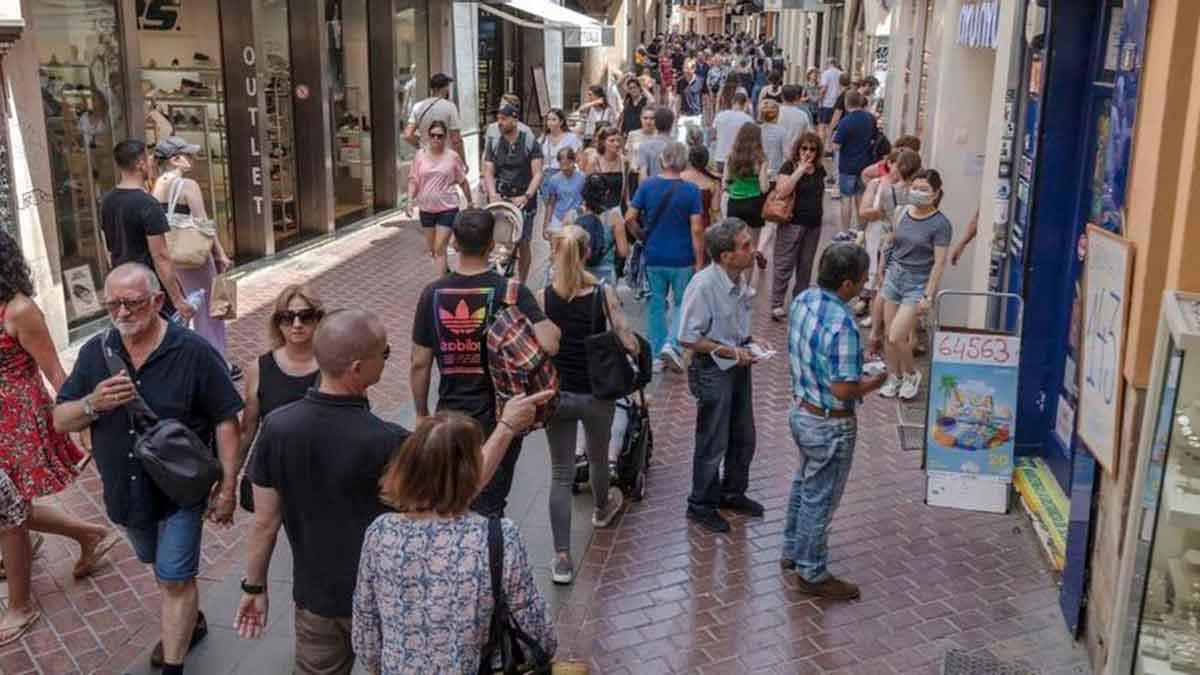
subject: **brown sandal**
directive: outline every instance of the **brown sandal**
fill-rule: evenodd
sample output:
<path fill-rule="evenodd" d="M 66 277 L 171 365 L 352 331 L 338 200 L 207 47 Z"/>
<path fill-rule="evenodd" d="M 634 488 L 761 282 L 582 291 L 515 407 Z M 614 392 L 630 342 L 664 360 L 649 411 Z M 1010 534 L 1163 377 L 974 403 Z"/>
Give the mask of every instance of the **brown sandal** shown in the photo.
<path fill-rule="evenodd" d="M 87 559 L 81 557 L 75 564 L 73 570 L 73 575 L 75 579 L 81 579 L 90 575 L 108 552 L 120 541 L 120 536 L 115 532 L 111 532 L 100 541 Z"/>
<path fill-rule="evenodd" d="M 41 612 L 35 609 L 23 622 L 12 628 L 14 632 L 0 640 L 0 646 L 4 646 L 20 640 L 32 627 L 41 617 Z"/>

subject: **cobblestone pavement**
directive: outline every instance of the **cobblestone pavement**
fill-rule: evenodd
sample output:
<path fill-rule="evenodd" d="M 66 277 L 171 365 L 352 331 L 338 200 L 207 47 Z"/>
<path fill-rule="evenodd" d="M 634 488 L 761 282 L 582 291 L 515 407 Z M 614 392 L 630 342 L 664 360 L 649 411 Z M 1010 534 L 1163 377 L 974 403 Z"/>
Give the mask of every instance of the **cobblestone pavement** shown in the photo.
<path fill-rule="evenodd" d="M 835 519 L 831 544 L 832 570 L 863 585 L 863 600 L 838 606 L 802 596 L 777 567 L 785 502 L 798 455 L 787 431 L 788 385 L 786 358 L 759 365 L 755 376 L 758 449 L 752 472 L 751 494 L 767 505 L 766 519 L 735 518 L 732 534 L 715 536 L 690 527 L 684 517 L 693 439 L 694 407 L 683 376 L 669 374 L 660 383 L 652 409 L 656 448 L 645 501 L 633 506 L 613 529 L 594 533 L 575 585 L 568 591 L 546 589 L 559 609 L 560 657 L 588 660 L 596 673 L 719 672 L 938 672 L 941 656 L 949 648 L 983 649 L 1002 659 L 1019 658 L 1045 672 L 1087 672 L 1086 655 L 1067 635 L 1057 608 L 1055 584 L 1022 515 L 994 516 L 928 508 L 922 504 L 923 482 L 919 454 L 900 451 L 896 431 L 897 405 L 873 397 L 861 412 L 858 453 L 843 504 Z M 431 272 L 416 227 L 370 227 L 247 275 L 239 284 L 242 316 L 230 329 L 231 356 L 247 363 L 265 348 L 264 327 L 270 301 L 285 283 L 310 282 L 330 307 L 357 305 L 380 314 L 388 327 L 394 353 L 381 383 L 371 391 L 374 407 L 391 418 L 408 406 L 408 352 L 414 300 Z M 49 536 L 34 566 L 34 592 L 46 618 L 20 642 L 0 648 L 0 673 L 124 672 L 141 659 L 158 637 L 159 597 L 151 571 L 136 561 L 127 543 L 115 547 L 110 564 L 88 580 L 74 581 L 69 573 L 77 551 L 62 539 Z M 236 578 L 243 560 L 247 514 L 239 511 L 232 530 L 206 529 L 201 571 L 202 605 L 232 614 L 230 578 Z M 74 486 L 49 501 L 91 520 L 104 521 L 98 475 L 91 469 Z M 288 672 L 285 640 L 257 651 L 283 651 L 228 672 Z M 785 331 L 760 309 L 758 330 L 782 349 Z M 210 650 L 249 653 L 256 647 L 211 638 Z M 273 615 L 286 624 L 291 609 L 284 593 L 275 593 Z M 544 495 L 545 485 L 519 480 L 514 492 Z M 532 550 L 534 563 L 549 556 Z M 540 533 L 525 531 L 527 543 Z"/>

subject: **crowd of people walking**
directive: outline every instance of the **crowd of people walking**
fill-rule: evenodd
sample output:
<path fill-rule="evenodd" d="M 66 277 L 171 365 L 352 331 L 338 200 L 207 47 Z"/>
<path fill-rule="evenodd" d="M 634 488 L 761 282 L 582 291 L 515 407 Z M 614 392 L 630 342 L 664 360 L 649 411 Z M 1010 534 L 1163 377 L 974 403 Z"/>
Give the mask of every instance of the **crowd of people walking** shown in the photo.
<path fill-rule="evenodd" d="M 133 139 L 116 146 L 121 182 L 103 202 L 102 219 L 111 256 L 103 300 L 113 327 L 84 343 L 71 373 L 64 372 L 33 297 L 29 268 L 10 236 L 0 233 L 0 541 L 9 580 L 9 609 L 0 625 L 0 645 L 17 639 L 39 619 L 30 593 L 31 530 L 71 537 L 81 548 L 74 575 L 87 576 L 119 538 L 115 531 L 32 502 L 66 488 L 95 457 L 109 520 L 121 527 L 140 561 L 152 567 L 162 593 L 162 634 L 151 660 L 168 675 L 182 672 L 185 655 L 208 631 L 196 590 L 204 522 L 227 528 L 237 503 L 253 514 L 235 628 L 246 639 L 263 635 L 269 613 L 268 570 L 281 526 L 293 552 L 297 671 L 348 674 L 358 658 L 378 672 L 479 672 L 498 653 L 499 634 L 515 626 L 533 655 L 553 656 L 557 639 L 519 532 L 504 516 L 524 437 L 544 426 L 549 452 L 553 582 L 573 582 L 571 494 L 581 454 L 591 489 L 594 527 L 610 527 L 630 501 L 612 475 L 625 391 L 612 395 L 611 374 L 596 372 L 600 336 L 638 378 L 667 370 L 684 373 L 697 404 L 692 489 L 680 513 L 712 533 L 732 529 L 722 511 L 762 518 L 765 508 L 749 494 L 755 438 L 754 367 L 777 354 L 767 337 L 752 332 L 757 293 L 767 284 L 769 318 L 786 323 L 792 401 L 789 422 L 800 457 L 787 512 L 780 566 L 812 595 L 841 600 L 859 597 L 858 587 L 828 574 L 827 532 L 854 460 L 855 410 L 868 393 L 914 399 L 922 381 L 915 358 L 920 322 L 970 233 L 953 242 L 953 225 L 941 211 L 942 176 L 922 165 L 917 138 L 886 139 L 880 131 L 874 77 L 852 80 L 834 64 L 787 83 L 778 51 L 766 38 L 669 35 L 637 48 L 634 69 L 589 88 L 579 111 L 551 110 L 531 129 L 515 98 L 506 96 L 483 140 L 481 184 L 469 185 L 458 114 L 446 74 L 431 77 L 431 97 L 414 106 L 404 137 L 419 148 L 408 176 L 408 196 L 424 232 L 433 272 L 414 309 L 409 380 L 416 419 L 411 431 L 375 416 L 367 399 L 393 352 L 384 324 L 362 308 L 330 308 L 305 284 L 282 288 L 270 310 L 262 355 L 241 373 L 226 359 L 224 325 L 200 299 L 230 263 L 217 238 L 202 239 L 188 266 L 165 235 L 209 223 L 196 183 L 186 176 L 197 147 L 172 136 L 150 150 Z M 153 459 L 164 444 L 210 454 L 210 481 L 197 499 L 177 496 L 196 486 Z M 507 202 L 520 213 L 515 280 L 496 267 L 497 202 Z M 530 289 L 531 238 L 537 231 L 551 246 L 544 283 Z M 839 234 L 818 256 L 826 196 L 841 198 Z M 628 296 L 647 302 L 646 341 L 625 316 Z M 437 368 L 436 406 L 429 402 Z"/>

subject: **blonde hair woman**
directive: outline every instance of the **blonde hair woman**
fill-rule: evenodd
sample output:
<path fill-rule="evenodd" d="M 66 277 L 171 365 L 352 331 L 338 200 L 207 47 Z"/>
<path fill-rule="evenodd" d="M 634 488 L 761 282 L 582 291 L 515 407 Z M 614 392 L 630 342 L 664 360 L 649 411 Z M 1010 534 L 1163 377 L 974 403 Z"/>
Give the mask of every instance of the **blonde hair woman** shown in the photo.
<path fill-rule="evenodd" d="M 603 284 L 584 267 L 592 249 L 588 233 L 578 225 L 568 225 L 554 236 L 554 272 L 551 285 L 538 292 L 538 299 L 547 316 L 561 331 L 559 352 L 552 358 L 560 376 L 560 398 L 556 410 L 545 426 L 552 464 L 552 484 L 549 499 L 550 518 L 556 556 L 551 565 L 553 583 L 569 585 L 575 576 L 570 550 L 571 486 L 575 471 L 574 460 L 578 425 L 583 424 L 595 507 L 592 522 L 595 527 L 605 527 L 611 524 L 622 506 L 623 496 L 619 489 L 609 486 L 608 449 L 615 407 L 615 401 L 598 399 L 593 395 L 584 344 L 587 337 L 606 330 L 609 320 L 630 353 L 637 353 L 637 342 L 627 325 L 614 289 Z"/>

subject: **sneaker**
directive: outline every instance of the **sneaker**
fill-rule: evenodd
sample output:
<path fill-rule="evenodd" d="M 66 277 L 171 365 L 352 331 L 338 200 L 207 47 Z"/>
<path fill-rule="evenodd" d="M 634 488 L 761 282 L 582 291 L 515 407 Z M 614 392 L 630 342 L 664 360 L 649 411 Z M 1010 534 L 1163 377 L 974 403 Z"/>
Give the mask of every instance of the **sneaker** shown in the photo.
<path fill-rule="evenodd" d="M 753 517 L 763 517 L 765 511 L 763 506 L 758 502 L 744 495 L 736 495 L 722 498 L 720 502 L 720 508 L 732 511 Z"/>
<path fill-rule="evenodd" d="M 797 577 L 799 590 L 803 593 L 833 600 L 854 600 L 860 597 L 860 590 L 856 585 L 830 576 L 823 581 L 816 583 L 810 583 L 801 578 Z"/>
<path fill-rule="evenodd" d="M 785 319 L 787 315 L 787 311 L 782 307 L 776 307 L 771 310 L 771 319 L 777 322 L 781 322 Z"/>
<path fill-rule="evenodd" d="M 900 379 L 893 374 L 889 374 L 888 378 L 879 390 L 880 397 L 889 398 L 893 398 L 897 396 L 901 384 Z"/>
<path fill-rule="evenodd" d="M 574 578 L 574 570 L 573 563 L 569 556 L 565 558 L 556 555 L 551 567 L 552 572 L 551 577 L 553 583 L 560 585 L 567 585 L 572 583 Z"/>
<path fill-rule="evenodd" d="M 668 345 L 664 347 L 660 354 L 660 358 L 663 362 L 664 366 L 675 372 L 684 373 L 684 366 L 682 356 L 674 347 Z"/>
<path fill-rule="evenodd" d="M 857 315 L 862 315 L 869 307 L 867 303 L 860 297 L 856 297 L 850 301 L 849 306 L 852 311 Z"/>
<path fill-rule="evenodd" d="M 687 518 L 692 520 L 705 529 L 715 533 L 727 533 L 731 529 L 728 521 L 715 511 L 703 511 L 695 509 L 689 506 L 686 513 Z"/>
<path fill-rule="evenodd" d="M 917 397 L 922 379 L 920 371 L 910 374 L 904 375 L 898 393 L 899 397 L 903 400 L 910 401 Z"/>
<path fill-rule="evenodd" d="M 242 380 L 244 376 L 244 371 L 238 366 L 230 363 L 230 374 L 231 380 L 236 382 Z"/>
<path fill-rule="evenodd" d="M 662 358 L 655 358 L 652 364 L 652 373 L 657 374 L 664 372 L 664 363 Z"/>
<path fill-rule="evenodd" d="M 608 494 L 608 500 L 606 506 L 603 510 L 598 509 L 594 511 L 592 519 L 593 526 L 597 528 L 609 527 L 620 511 L 623 505 L 624 496 L 620 489 L 616 487 L 610 487 Z"/>
<path fill-rule="evenodd" d="M 872 317 L 868 316 L 859 321 L 860 328 L 869 329 L 873 324 Z"/>

